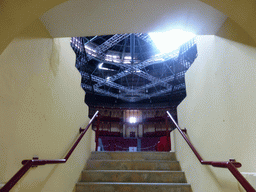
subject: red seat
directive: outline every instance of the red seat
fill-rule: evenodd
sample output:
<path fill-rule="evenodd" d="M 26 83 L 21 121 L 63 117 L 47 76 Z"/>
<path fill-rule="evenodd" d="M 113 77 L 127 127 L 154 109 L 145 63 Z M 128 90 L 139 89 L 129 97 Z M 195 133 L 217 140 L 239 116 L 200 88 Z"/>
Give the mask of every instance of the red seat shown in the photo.
<path fill-rule="evenodd" d="M 157 145 L 156 148 L 157 151 L 170 151 L 171 149 L 170 137 L 164 136 L 159 138 L 161 139 L 160 140 Z"/>

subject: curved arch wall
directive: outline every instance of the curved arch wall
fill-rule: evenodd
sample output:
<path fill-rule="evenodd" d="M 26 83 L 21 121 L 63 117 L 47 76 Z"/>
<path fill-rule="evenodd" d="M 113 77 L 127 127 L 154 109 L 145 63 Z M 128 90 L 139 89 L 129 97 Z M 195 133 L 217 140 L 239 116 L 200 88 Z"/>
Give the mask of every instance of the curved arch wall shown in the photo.
<path fill-rule="evenodd" d="M 12 40 L 16 36 L 44 13 L 50 9 L 66 1 L 67 0 L 31 0 L 33 1 L 25 0 L 6 0 L 1 2 L 0 7 L 1 14 L 0 19 L 0 27 L 1 25 L 0 34 L 1 41 L 0 48 L 0 54 Z M 233 1 L 230 0 L 218 1 L 203 0 L 203 2 L 213 7 L 222 12 L 243 28 L 256 42 L 256 5 L 253 0 Z M 123 4 L 128 6 L 122 11 L 118 12 L 118 15 L 113 15 L 113 18 L 122 17 L 129 21 L 133 21 L 134 25 L 129 25 L 125 30 L 123 25 L 121 29 L 119 24 L 113 25 L 109 22 L 101 24 L 104 25 L 104 34 L 109 34 L 131 32 L 146 32 L 155 28 L 160 24 L 159 20 L 149 20 L 146 22 L 140 23 L 139 21 L 140 19 L 133 16 L 140 14 L 137 12 L 144 10 L 137 10 L 133 8 L 136 6 L 136 1 L 124 1 L 116 0 L 116 2 L 119 6 Z M 92 3 L 88 2 L 88 10 L 92 10 L 96 7 L 107 6 L 99 0 Z M 147 2 L 148 3 L 153 2 L 151 9 L 154 10 L 154 3 L 161 4 L 165 7 L 165 0 L 160 1 L 151 1 Z M 161 15 L 158 15 L 159 19 L 164 19 L 166 13 L 161 13 Z M 97 19 L 99 20 L 103 19 L 104 15 L 99 14 Z M 105 7 L 110 10 L 114 8 L 121 8 L 119 7 Z M 98 28 L 92 24 L 89 28 Z M 78 37 L 83 35 L 77 34 Z M 136 26 L 135 23 L 139 23 Z"/>

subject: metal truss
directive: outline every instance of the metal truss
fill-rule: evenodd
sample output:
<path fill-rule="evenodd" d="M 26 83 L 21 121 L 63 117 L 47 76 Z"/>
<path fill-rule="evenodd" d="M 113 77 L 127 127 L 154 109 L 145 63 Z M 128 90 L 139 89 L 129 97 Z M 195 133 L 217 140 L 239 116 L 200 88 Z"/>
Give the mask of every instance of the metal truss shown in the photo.
<path fill-rule="evenodd" d="M 94 40 L 97 36 L 96 36 L 90 40 L 89 39 L 87 43 L 84 42 L 82 37 L 72 37 L 71 40 L 71 45 L 73 49 L 77 55 L 78 56 L 83 55 L 81 56 L 85 58 L 84 59 L 83 63 L 82 61 L 76 64 L 77 69 L 78 68 L 87 62 L 93 59 L 95 59 L 99 61 L 100 62 L 105 62 L 105 55 L 106 57 L 105 51 L 106 51 L 110 48 L 118 43 L 129 36 L 130 34 L 131 33 L 127 33 L 123 34 L 116 34 L 114 35 L 106 41 L 97 47 L 95 49 L 96 53 L 95 51 L 96 56 L 95 57 L 89 54 L 87 54 L 87 58 L 86 59 L 84 55 L 85 51 L 84 45 Z M 120 64 L 114 63 L 110 63 L 119 66 L 120 66 Z M 84 60 L 87 59 L 87 61 Z"/>
<path fill-rule="evenodd" d="M 125 65 L 118 63 L 107 61 L 105 60 L 105 56 L 106 56 L 104 52 L 121 41 L 129 36 L 130 36 L 130 32 L 125 34 L 118 34 L 114 35 L 109 39 L 97 47 L 95 48 L 96 52 L 96 56 L 93 56 L 89 54 L 87 54 L 87 62 L 93 59 L 97 60 L 99 62 L 112 64 L 113 65 L 126 67 L 128 65 Z M 172 59 L 179 56 L 179 50 L 176 50 L 171 53 L 161 54 L 162 55 L 157 55 L 138 64 L 136 64 L 135 68 L 139 68 L 139 69 L 165 61 Z M 71 45 L 76 53 L 80 51 L 80 55 L 85 50 L 83 46 L 83 45 L 89 43 L 84 43 L 80 37 L 73 37 L 71 40 Z M 153 44 L 153 42 L 150 37 L 146 34 L 140 33 L 135 33 L 135 35 L 149 43 Z M 79 64 L 82 65 L 82 63 Z M 91 39 L 90 42 L 92 41 Z"/>
<path fill-rule="evenodd" d="M 127 33 L 123 34 L 116 34 L 114 35 L 106 41 L 97 47 L 95 49 L 97 56 L 99 59 L 104 60 L 106 55 L 105 56 L 105 51 L 106 51 L 110 48 L 118 43 L 129 36 L 130 34 L 131 33 Z M 88 59 L 88 61 L 94 58 L 93 56 L 89 56 Z"/>
<path fill-rule="evenodd" d="M 158 91 L 154 93 L 148 94 L 143 93 L 141 92 L 145 90 L 160 84 L 162 87 L 164 82 L 165 83 L 174 80 L 175 76 L 173 75 L 165 78 L 160 81 L 159 79 L 157 83 L 151 83 L 141 86 L 137 88 L 126 87 L 121 85 L 114 82 L 109 79 L 105 79 L 94 75 L 89 74 L 85 72 L 81 72 L 81 75 L 86 78 L 98 83 L 99 84 L 105 85 L 119 90 L 123 92 L 118 94 L 107 91 L 103 89 L 100 89 L 99 86 L 93 86 L 93 90 L 98 93 L 101 94 L 108 96 L 114 97 L 118 99 L 120 99 L 131 102 L 135 102 L 153 97 L 159 96 L 166 93 L 171 92 L 175 86 L 171 85 L 168 84 L 168 88 L 167 86 L 166 89 Z M 92 91 L 92 86 L 85 84 L 82 83 L 82 87 L 87 89 L 88 90 Z M 181 75 L 176 75 L 180 78 L 184 77 L 184 73 L 181 73 Z M 178 88 L 176 88 L 177 90 L 183 87 L 185 86 L 181 86 Z M 131 96 L 126 96 L 128 95 L 133 95 Z"/>
<path fill-rule="evenodd" d="M 124 97 L 121 95 L 117 94 L 104 90 L 98 88 L 97 87 L 94 91 L 102 95 L 113 97 L 119 99 L 121 99 L 125 101 L 130 102 L 130 99 L 126 97 Z M 81 84 L 82 88 L 86 90 L 84 91 L 88 90 L 92 91 L 92 87 L 89 85 L 85 84 Z"/>
<path fill-rule="evenodd" d="M 111 81 L 115 81 L 121 78 L 129 75 L 133 73 L 152 82 L 152 87 L 160 83 L 162 83 L 162 86 L 169 88 L 170 85 L 164 81 L 161 80 L 161 79 L 154 77 L 151 75 L 141 70 L 142 69 L 146 67 L 157 63 L 155 62 L 156 60 L 160 61 L 158 63 L 163 63 L 161 62 L 166 61 L 174 58 L 178 56 L 177 52 L 176 51 L 173 53 L 165 54 L 161 56 L 159 56 L 152 58 L 146 60 L 138 64 L 134 65 L 123 65 L 126 69 L 114 75 L 109 77 L 110 82 Z M 96 85 L 95 86 L 95 87 L 99 87 L 106 82 L 106 80 L 103 82 L 101 82 Z"/>
<path fill-rule="evenodd" d="M 121 85 L 108 80 L 107 81 L 103 78 L 93 75 L 91 75 L 85 72 L 83 72 L 80 74 L 84 77 L 89 78 L 87 79 L 91 78 L 93 81 L 102 83 L 103 81 L 104 83 L 104 85 L 120 90 L 127 93 L 133 93 L 140 96 L 143 94 L 137 93 L 136 92 L 136 91 L 127 87 Z M 94 86 L 94 88 L 99 88 L 95 86 Z"/>
<path fill-rule="evenodd" d="M 85 91 L 90 91 L 96 94 L 112 97 L 123 100 L 129 102 L 135 102 L 150 98 L 168 94 L 179 91 L 185 89 L 185 81 L 184 79 L 186 70 L 190 67 L 194 60 L 197 56 L 197 50 L 187 55 L 188 50 L 195 45 L 195 41 L 191 41 L 186 44 L 179 50 L 173 52 L 155 56 L 140 63 L 136 64 L 121 64 L 123 63 L 114 64 L 120 67 L 121 71 L 113 75 L 107 75 L 107 78 L 103 78 L 98 76 L 94 74 L 90 74 L 84 71 L 79 71 L 84 78 L 89 80 L 90 84 L 82 83 L 81 85 Z M 96 48 L 97 58 L 87 54 L 87 62 L 92 59 L 100 60 L 104 62 L 105 58 L 105 52 L 110 48 L 122 40 L 128 37 L 131 34 L 123 34 L 119 35 L 114 35 Z M 168 63 L 171 59 L 171 65 L 181 66 L 184 70 L 176 71 L 170 68 L 165 64 L 166 68 L 168 68 L 170 75 L 166 77 L 162 78 L 153 76 L 147 72 L 146 67 L 150 67 L 148 66 L 162 63 Z M 138 81 L 145 79 L 149 82 L 144 85 L 140 86 L 125 86 L 115 82 L 117 80 L 122 78 L 126 78 L 126 82 L 128 75 L 135 75 L 139 77 Z M 149 43 L 153 40 L 146 34 L 136 33 L 135 35 Z M 75 41 L 72 39 L 75 43 L 76 47 L 80 50 L 82 49 L 79 43 L 82 43 L 81 38 Z M 85 59 L 77 56 L 77 63 L 86 63 Z M 113 92 L 112 93 L 111 88 L 118 90 L 119 93 Z M 147 89 L 154 88 L 155 92 L 151 90 L 149 94 Z"/>
<path fill-rule="evenodd" d="M 142 33 L 135 33 L 135 35 L 143 40 L 148 43 L 153 44 L 154 43 L 148 34 Z"/>

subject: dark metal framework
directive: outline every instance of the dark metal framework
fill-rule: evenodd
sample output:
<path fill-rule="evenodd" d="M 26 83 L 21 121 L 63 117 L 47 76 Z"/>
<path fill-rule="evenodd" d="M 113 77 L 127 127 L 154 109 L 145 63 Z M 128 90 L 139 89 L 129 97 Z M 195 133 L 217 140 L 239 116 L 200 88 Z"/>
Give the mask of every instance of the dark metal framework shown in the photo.
<path fill-rule="evenodd" d="M 82 80 L 81 85 L 86 93 L 114 98 L 126 102 L 135 102 L 148 101 L 152 98 L 163 97 L 168 97 L 171 95 L 186 95 L 185 88 L 185 73 L 197 57 L 197 49 L 195 39 L 191 40 L 183 45 L 177 50 L 170 53 L 160 54 L 148 34 L 136 33 L 134 34 L 118 34 L 105 36 L 83 37 L 75 37 L 71 38 L 71 46 L 76 54 L 76 65 L 82 76 Z"/>

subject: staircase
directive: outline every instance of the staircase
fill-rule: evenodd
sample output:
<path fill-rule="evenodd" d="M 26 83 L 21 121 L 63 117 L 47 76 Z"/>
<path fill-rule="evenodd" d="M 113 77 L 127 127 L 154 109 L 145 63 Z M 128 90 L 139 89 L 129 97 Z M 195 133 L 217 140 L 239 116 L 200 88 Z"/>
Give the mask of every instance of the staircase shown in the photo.
<path fill-rule="evenodd" d="M 190 184 L 187 184 L 184 172 L 181 171 L 179 163 L 176 159 L 175 153 L 169 152 L 92 152 L 91 156 L 87 163 L 86 169 L 82 173 L 81 181 L 76 184 L 76 192 L 87 192 L 91 191 L 102 192 L 119 192 L 123 191 L 128 192 L 166 192 L 164 191 L 173 192 L 192 192 Z"/>

